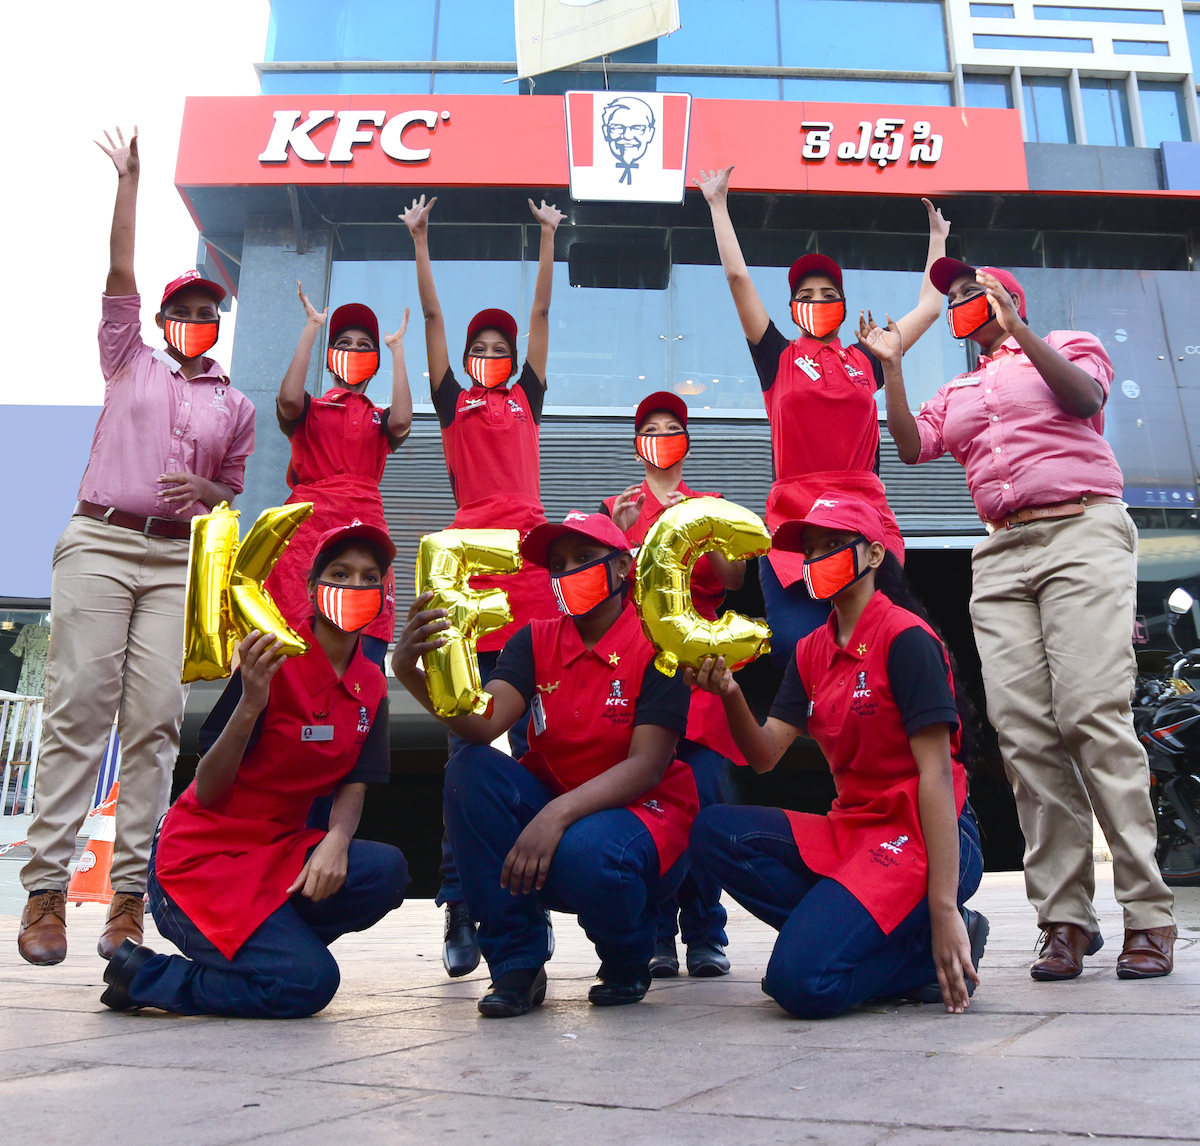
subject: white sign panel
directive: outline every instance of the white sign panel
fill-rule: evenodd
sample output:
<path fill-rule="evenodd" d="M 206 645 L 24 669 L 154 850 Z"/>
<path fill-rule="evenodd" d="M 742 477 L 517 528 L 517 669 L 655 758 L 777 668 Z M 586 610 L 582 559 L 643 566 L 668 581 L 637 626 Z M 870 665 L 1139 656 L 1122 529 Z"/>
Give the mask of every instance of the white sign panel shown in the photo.
<path fill-rule="evenodd" d="M 637 202 L 683 202 L 691 99 L 689 94 L 654 92 L 573 91 L 565 94 L 571 197 L 577 200 Z"/>
<path fill-rule="evenodd" d="M 676 31 L 680 26 L 678 0 L 514 0 L 518 73 L 522 77 L 534 76 L 627 48 Z"/>

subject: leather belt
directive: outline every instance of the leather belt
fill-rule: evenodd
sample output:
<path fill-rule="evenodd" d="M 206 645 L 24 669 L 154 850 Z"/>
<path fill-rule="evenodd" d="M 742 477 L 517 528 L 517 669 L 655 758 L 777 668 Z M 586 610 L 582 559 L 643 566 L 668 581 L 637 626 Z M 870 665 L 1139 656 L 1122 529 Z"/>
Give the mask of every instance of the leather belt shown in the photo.
<path fill-rule="evenodd" d="M 146 536 L 150 536 L 180 540 L 189 540 L 191 533 L 191 523 L 160 517 L 148 517 L 125 512 L 117 509 L 85 501 L 78 501 L 75 507 L 73 515 L 80 515 L 139 532 Z"/>
<path fill-rule="evenodd" d="M 984 523 L 990 533 L 1002 528 L 1007 529 L 1041 520 L 1062 518 L 1081 515 L 1089 506 L 1104 504 L 1125 505 L 1120 497 L 1105 495 L 1084 495 L 1077 499 L 1046 505 L 1023 508 L 1001 519 L 985 519 Z"/>

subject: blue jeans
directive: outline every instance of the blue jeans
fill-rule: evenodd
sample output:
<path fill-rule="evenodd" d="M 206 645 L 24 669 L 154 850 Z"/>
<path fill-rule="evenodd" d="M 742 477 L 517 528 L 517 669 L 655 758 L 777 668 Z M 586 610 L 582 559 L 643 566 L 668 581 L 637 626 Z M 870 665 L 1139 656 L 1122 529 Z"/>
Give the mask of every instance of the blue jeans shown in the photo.
<path fill-rule="evenodd" d="M 767 621 L 772 630 L 771 658 L 778 667 L 786 669 L 800 639 L 823 625 L 829 617 L 832 604 L 828 601 L 816 601 L 810 595 L 802 579 L 785 588 L 772 568 L 768 556 L 758 558 L 759 579 L 764 601 Z"/>
<path fill-rule="evenodd" d="M 693 866 L 684 879 L 674 897 L 665 901 L 659 909 L 656 935 L 660 942 L 673 938 L 679 930 L 684 944 L 713 943 L 724 945 L 728 942 L 724 929 L 728 916 L 720 903 L 721 885 L 711 875 Z M 696 784 L 700 807 L 704 808 L 726 803 L 724 784 L 734 764 L 713 750 L 687 740 L 680 740 L 676 755 L 691 767 Z"/>
<path fill-rule="evenodd" d="M 402 903 L 409 878 L 405 857 L 397 848 L 379 842 L 351 840 L 347 877 L 340 891 L 317 903 L 297 893 L 270 915 L 229 960 L 212 944 L 158 883 L 152 858 L 149 876 L 150 907 L 159 932 L 186 955 L 155 955 L 139 968 L 128 991 L 138 1005 L 189 1015 L 210 1014 L 252 1018 L 294 1018 L 310 1016 L 326 1007 L 341 983 L 338 965 L 326 947 L 344 933 L 367 930 Z"/>
<path fill-rule="evenodd" d="M 802 861 L 785 813 L 773 808 L 716 806 L 701 811 L 693 825 L 690 847 L 693 865 L 707 870 L 743 906 L 780 932 L 763 981 L 763 989 L 787 1011 L 800 1018 L 829 1018 L 871 999 L 887 997 L 937 981 L 932 955 L 928 899 L 923 899 L 890 934 L 886 936 L 860 901 L 837 881 L 814 874 Z M 975 818 L 968 805 L 959 820 L 960 864 L 958 901 L 961 906 L 979 887 L 983 864 Z"/>
<path fill-rule="evenodd" d="M 564 833 L 552 861 L 546 885 L 540 892 L 517 896 L 499 885 L 503 861 L 522 831 L 555 794 L 514 759 L 488 746 L 472 745 L 458 752 L 449 762 L 445 782 L 445 822 L 455 855 L 459 857 L 462 885 L 473 914 L 479 919 L 479 944 L 494 979 L 511 969 L 540 967 L 547 960 L 547 930 L 543 908 L 575 913 L 605 966 L 644 968 L 654 953 L 657 907 L 676 892 L 688 867 L 686 853 L 660 877 L 658 851 L 646 826 L 627 808 L 603 810 L 575 822 Z"/>

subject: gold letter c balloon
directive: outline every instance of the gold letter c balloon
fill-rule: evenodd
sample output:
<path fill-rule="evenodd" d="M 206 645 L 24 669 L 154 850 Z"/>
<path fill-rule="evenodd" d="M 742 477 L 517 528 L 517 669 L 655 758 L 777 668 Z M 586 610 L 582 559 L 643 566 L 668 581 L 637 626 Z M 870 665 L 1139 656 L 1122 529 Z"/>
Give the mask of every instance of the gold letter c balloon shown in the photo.
<path fill-rule="evenodd" d="M 730 560 L 746 559 L 770 551 L 770 533 L 760 518 L 745 508 L 720 498 L 702 497 L 689 499 L 665 511 L 647 535 L 638 555 L 634 595 L 645 633 L 658 652 L 654 665 L 667 676 L 673 676 L 680 665 L 699 669 L 706 657 L 724 657 L 727 665 L 736 669 L 770 650 L 770 628 L 730 610 L 711 623 L 696 612 L 691 595 L 691 573 L 701 554 L 716 550 Z"/>

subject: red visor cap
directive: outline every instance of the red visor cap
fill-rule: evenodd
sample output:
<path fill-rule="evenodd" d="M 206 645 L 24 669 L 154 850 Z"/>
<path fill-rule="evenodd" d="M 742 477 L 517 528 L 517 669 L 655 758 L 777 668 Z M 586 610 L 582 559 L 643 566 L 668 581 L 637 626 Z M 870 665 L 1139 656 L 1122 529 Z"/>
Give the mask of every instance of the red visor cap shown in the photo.
<path fill-rule="evenodd" d="M 374 342 L 377 349 L 380 345 L 378 320 L 374 312 L 364 304 L 350 303 L 339 307 L 334 312 L 329 323 L 329 344 L 332 345 L 343 331 L 352 328 L 364 330 Z"/>
<path fill-rule="evenodd" d="M 772 547 L 778 551 L 802 552 L 802 533 L 806 526 L 819 526 L 827 529 L 861 534 L 870 542 L 888 543 L 884 520 L 876 508 L 864 500 L 829 492 L 816 499 L 811 509 L 803 520 L 786 522 L 778 527 L 772 537 Z"/>
<path fill-rule="evenodd" d="M 678 395 L 665 391 L 660 391 L 647 396 L 638 406 L 635 416 L 634 425 L 636 430 L 651 413 L 661 410 L 669 412 L 686 428 L 687 424 L 687 405 Z"/>
<path fill-rule="evenodd" d="M 809 275 L 820 274 L 828 276 L 835 284 L 840 292 L 844 294 L 842 271 L 839 265 L 828 256 L 812 253 L 803 256 L 791 265 L 788 278 L 790 291 L 793 296 L 800 282 Z"/>
<path fill-rule="evenodd" d="M 468 324 L 465 349 L 469 349 L 472 340 L 480 330 L 490 328 L 498 330 L 508 339 L 514 357 L 516 353 L 518 330 L 516 321 L 511 314 L 501 309 L 493 308 L 480 311 Z"/>
<path fill-rule="evenodd" d="M 561 536 L 573 533 L 599 542 L 611 548 L 627 553 L 631 552 L 629 544 L 623 533 L 607 515 L 599 513 L 588 514 L 572 509 L 561 524 L 542 523 L 528 533 L 521 546 L 521 552 L 524 558 L 534 564 L 544 568 L 549 568 L 549 555 L 552 544 Z"/>
<path fill-rule="evenodd" d="M 226 296 L 226 290 L 214 282 L 203 278 L 197 270 L 189 269 L 166 285 L 160 305 L 160 310 L 164 307 L 172 295 L 186 288 L 197 287 L 209 292 L 219 305 Z"/>
<path fill-rule="evenodd" d="M 318 556 L 333 544 L 350 539 L 360 539 L 371 542 L 380 549 L 387 558 L 389 565 L 394 561 L 396 549 L 387 531 L 379 527 L 356 520 L 350 524 L 332 529 L 321 535 L 315 552 Z"/>
<path fill-rule="evenodd" d="M 944 257 L 935 261 L 930 270 L 930 279 L 935 288 L 944 295 L 948 294 L 951 287 L 957 279 L 968 275 L 974 278 L 980 270 L 990 274 L 997 278 L 1009 293 L 1015 295 L 1018 300 L 1018 313 L 1022 319 L 1026 319 L 1026 304 L 1025 293 L 1020 283 L 1008 270 L 987 266 L 978 269 L 960 260 Z"/>

